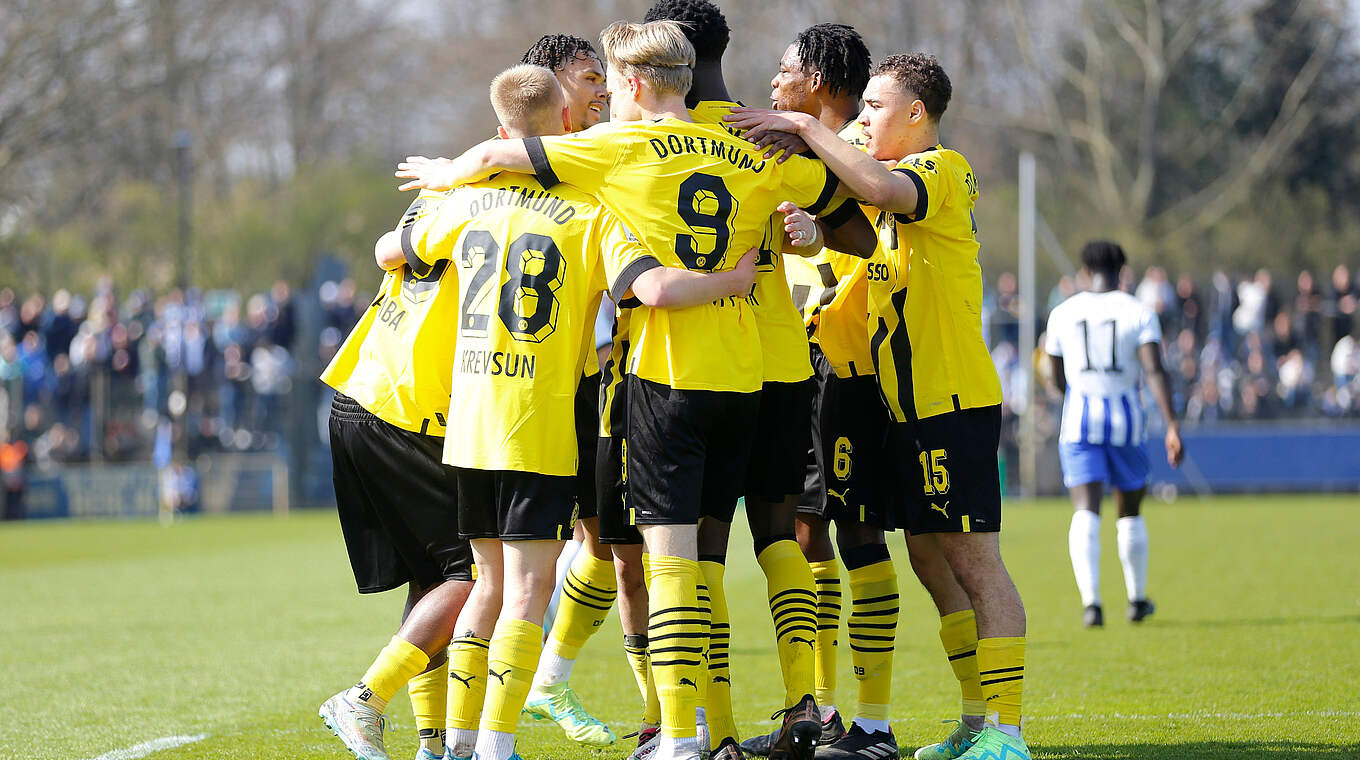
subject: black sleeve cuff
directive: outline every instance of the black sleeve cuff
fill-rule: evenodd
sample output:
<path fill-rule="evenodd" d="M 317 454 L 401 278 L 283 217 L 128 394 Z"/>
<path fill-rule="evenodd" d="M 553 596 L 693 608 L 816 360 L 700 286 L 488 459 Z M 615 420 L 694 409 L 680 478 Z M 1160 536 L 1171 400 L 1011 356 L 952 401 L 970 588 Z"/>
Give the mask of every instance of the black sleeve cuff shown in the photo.
<path fill-rule="evenodd" d="M 431 271 L 432 266 L 423 261 L 415 251 L 412 241 L 412 232 L 418 212 L 424 204 L 423 199 L 417 199 L 409 208 L 403 219 L 400 237 L 400 242 L 406 264 L 416 277 L 424 277 Z"/>
<path fill-rule="evenodd" d="M 646 272 L 662 266 L 658 260 L 651 256 L 645 256 L 634 261 L 625 267 L 616 279 L 610 289 L 611 296 L 617 301 L 622 300 L 632 287 L 637 277 Z"/>
<path fill-rule="evenodd" d="M 545 188 L 550 188 L 561 182 L 552 168 L 542 144 L 540 137 L 536 136 L 524 139 L 525 147 L 530 159 L 536 177 Z"/>
<path fill-rule="evenodd" d="M 899 223 L 907 224 L 924 220 L 928 211 L 929 203 L 928 193 L 923 181 L 917 173 L 908 168 L 900 167 L 892 170 L 911 179 L 918 192 L 918 199 L 916 207 L 910 218 L 903 214 L 895 214 Z"/>
<path fill-rule="evenodd" d="M 824 211 L 831 201 L 839 185 L 839 179 L 830 170 L 826 170 L 826 181 L 822 190 L 815 202 L 811 205 L 804 208 L 804 210 L 813 215 L 819 215 Z"/>
<path fill-rule="evenodd" d="M 859 213 L 858 204 L 854 199 L 847 199 L 835 209 L 818 218 L 823 222 L 831 229 L 838 228 L 852 219 Z"/>

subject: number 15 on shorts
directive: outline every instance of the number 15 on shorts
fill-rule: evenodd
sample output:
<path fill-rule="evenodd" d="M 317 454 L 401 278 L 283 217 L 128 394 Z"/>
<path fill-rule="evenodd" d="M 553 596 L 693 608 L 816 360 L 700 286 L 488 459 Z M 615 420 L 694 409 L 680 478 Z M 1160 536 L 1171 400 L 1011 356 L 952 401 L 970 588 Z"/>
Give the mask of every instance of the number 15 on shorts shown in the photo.
<path fill-rule="evenodd" d="M 947 458 L 946 450 L 941 449 L 920 451 L 919 459 L 922 471 L 924 485 L 923 489 L 924 495 L 948 495 L 950 484 L 948 471 L 945 465 Z"/>

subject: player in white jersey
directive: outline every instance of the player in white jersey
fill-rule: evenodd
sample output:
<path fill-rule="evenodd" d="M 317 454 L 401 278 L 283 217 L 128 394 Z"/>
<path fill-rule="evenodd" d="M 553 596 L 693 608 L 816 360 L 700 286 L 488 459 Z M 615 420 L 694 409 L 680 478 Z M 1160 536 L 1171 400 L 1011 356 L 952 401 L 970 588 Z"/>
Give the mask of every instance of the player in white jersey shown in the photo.
<path fill-rule="evenodd" d="M 1161 359 L 1161 330 L 1156 315 L 1136 298 L 1118 289 L 1119 274 L 1127 258 L 1118 243 L 1095 240 L 1084 247 L 1080 258 L 1092 281 L 1092 291 L 1076 294 L 1055 308 L 1049 318 L 1044 347 L 1052 364 L 1052 379 L 1065 396 L 1060 435 L 1060 456 L 1065 483 L 1076 506 L 1069 533 L 1069 546 L 1074 572 L 1085 609 L 1084 622 L 1087 627 L 1103 626 L 1103 611 L 1099 590 L 1100 542 L 1100 504 L 1105 482 L 1111 483 L 1119 515 L 1117 524 L 1118 546 L 1129 601 L 1128 620 L 1139 623 L 1155 609 L 1146 594 L 1148 535 L 1140 510 L 1150 465 L 1145 445 L 1147 424 L 1141 400 L 1143 375 L 1166 422 L 1165 446 L 1169 463 L 1176 468 L 1185 455 Z"/>

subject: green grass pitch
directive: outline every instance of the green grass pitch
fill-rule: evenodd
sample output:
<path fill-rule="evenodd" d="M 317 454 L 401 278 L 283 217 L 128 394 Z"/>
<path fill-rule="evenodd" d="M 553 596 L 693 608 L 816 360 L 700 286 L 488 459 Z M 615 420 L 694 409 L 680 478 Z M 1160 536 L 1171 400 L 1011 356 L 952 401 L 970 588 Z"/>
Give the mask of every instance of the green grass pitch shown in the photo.
<path fill-rule="evenodd" d="M 285 519 L 257 516 L 192 519 L 165 528 L 153 523 L 57 523 L 0 525 L 0 758 L 91 758 L 162 737 L 207 734 L 203 741 L 150 754 L 153 758 L 348 758 L 319 720 L 315 709 L 329 694 L 354 683 L 396 628 L 402 594 L 355 595 L 335 516 L 325 511 L 296 513 Z M 1003 551 L 1028 607 L 1029 641 L 1025 707 L 1027 739 L 1037 758 L 1325 758 L 1360 758 L 1360 498 L 1274 496 L 1184 500 L 1146 510 L 1153 545 L 1150 590 L 1159 612 L 1139 628 L 1124 622 L 1122 580 L 1114 547 L 1114 522 L 1107 514 L 1102 579 L 1108 614 L 1105 630 L 1084 631 L 1065 547 L 1070 506 L 1060 500 L 1008 505 Z M 899 536 L 891 542 L 901 575 L 902 611 L 894 679 L 893 726 L 905 752 L 944 735 L 939 721 L 957 714 L 957 689 L 937 639 L 938 617 L 911 575 Z M 765 731 L 781 691 L 762 579 L 739 527 L 727 578 L 733 621 L 733 698 L 743 732 Z M 622 734 L 633 729 L 640 703 L 624 657 L 615 614 L 581 656 L 572 681 L 586 704 Z M 551 725 L 522 723 L 520 751 L 526 758 L 623 758 L 627 746 L 594 751 L 568 746 Z M 412 758 L 415 744 L 410 708 L 403 691 L 392 703 L 388 744 L 393 758 Z M 847 648 L 842 644 L 838 701 L 852 709 L 855 692 Z"/>

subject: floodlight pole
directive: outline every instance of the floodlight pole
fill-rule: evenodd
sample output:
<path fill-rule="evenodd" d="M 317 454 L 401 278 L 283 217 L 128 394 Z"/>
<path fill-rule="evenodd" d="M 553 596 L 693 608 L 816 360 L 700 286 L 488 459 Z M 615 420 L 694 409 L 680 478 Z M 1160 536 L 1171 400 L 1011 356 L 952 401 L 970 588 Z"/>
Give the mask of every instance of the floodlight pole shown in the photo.
<path fill-rule="evenodd" d="M 1019 218 L 1018 231 L 1020 306 L 1018 361 L 1022 371 L 1025 399 L 1024 412 L 1020 420 L 1020 476 L 1021 494 L 1030 499 L 1037 495 L 1037 441 L 1036 375 L 1034 363 L 1037 313 L 1035 262 L 1036 218 L 1035 187 L 1035 157 L 1030 151 L 1023 151 L 1019 158 Z"/>
<path fill-rule="evenodd" d="M 192 135 L 188 130 L 180 129 L 174 134 L 174 146 L 176 157 L 176 175 L 178 195 L 178 230 L 176 252 L 176 285 L 182 292 L 187 290 L 189 284 L 188 253 L 191 237 L 191 207 L 192 203 L 191 158 Z"/>

